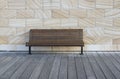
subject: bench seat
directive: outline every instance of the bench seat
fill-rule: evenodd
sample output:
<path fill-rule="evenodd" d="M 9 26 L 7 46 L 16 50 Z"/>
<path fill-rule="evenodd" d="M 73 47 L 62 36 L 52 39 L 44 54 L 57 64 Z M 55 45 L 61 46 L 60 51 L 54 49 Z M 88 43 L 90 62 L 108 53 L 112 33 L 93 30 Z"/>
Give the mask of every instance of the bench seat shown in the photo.
<path fill-rule="evenodd" d="M 35 41 L 27 42 L 26 45 L 29 46 L 79 46 L 83 45 L 84 47 L 84 43 L 83 40 L 74 40 L 76 41 L 68 40 L 60 40 L 56 41 L 52 40 L 46 40 L 42 41 Z"/>

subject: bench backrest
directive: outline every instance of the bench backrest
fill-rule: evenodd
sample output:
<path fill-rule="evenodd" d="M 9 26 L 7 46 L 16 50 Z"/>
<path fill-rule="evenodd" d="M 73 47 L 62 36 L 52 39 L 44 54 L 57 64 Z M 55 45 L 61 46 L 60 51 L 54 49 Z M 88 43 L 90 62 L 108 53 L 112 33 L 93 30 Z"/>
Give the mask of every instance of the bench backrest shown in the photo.
<path fill-rule="evenodd" d="M 57 40 L 55 39 L 64 40 L 68 40 L 66 39 L 70 40 L 74 40 L 72 41 L 77 40 L 83 40 L 83 29 L 31 29 L 30 32 L 30 40 L 28 41 L 37 41 L 52 40 Z"/>

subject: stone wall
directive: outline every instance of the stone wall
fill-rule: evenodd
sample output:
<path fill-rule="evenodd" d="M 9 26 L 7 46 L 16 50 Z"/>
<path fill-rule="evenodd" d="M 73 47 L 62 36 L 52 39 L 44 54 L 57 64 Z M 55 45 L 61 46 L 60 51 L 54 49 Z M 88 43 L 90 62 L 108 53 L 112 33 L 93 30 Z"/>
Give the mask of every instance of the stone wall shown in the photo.
<path fill-rule="evenodd" d="M 84 34 L 85 50 L 120 50 L 120 4 L 120 0 L 0 0 L 0 50 L 26 50 L 29 48 L 25 47 L 25 42 L 28 41 L 28 33 L 30 29 L 72 29 L 84 29 Z M 78 47 L 40 47 L 40 49 L 38 48 L 34 48 L 32 49 L 46 51 L 52 50 L 55 51 L 59 50 L 72 51 L 70 50 L 75 51 L 81 49 Z"/>

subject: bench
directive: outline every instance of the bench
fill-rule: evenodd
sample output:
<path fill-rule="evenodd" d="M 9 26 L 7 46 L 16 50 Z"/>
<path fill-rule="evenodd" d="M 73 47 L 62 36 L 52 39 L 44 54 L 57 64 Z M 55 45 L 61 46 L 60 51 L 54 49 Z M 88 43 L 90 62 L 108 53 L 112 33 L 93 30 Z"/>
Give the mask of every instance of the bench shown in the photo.
<path fill-rule="evenodd" d="M 83 48 L 84 44 L 83 39 L 83 29 L 31 29 L 29 33 L 29 42 L 26 43 L 26 46 L 29 46 L 29 54 L 31 54 L 31 47 L 34 46 L 81 46 L 81 53 L 80 53 L 82 56 L 83 52 Z"/>

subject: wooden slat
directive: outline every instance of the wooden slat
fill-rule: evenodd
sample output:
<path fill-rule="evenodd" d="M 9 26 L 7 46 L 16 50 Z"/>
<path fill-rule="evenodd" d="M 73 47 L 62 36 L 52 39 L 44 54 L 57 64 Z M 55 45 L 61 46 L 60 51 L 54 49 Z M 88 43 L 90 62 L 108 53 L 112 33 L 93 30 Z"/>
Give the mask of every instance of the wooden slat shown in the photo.
<path fill-rule="evenodd" d="M 85 54 L 83 57 L 82 55 L 82 60 L 85 68 L 86 76 L 87 74 L 87 79 L 96 79 L 96 77 L 93 70 L 92 69 L 89 61 L 88 60 L 87 56 Z"/>
<path fill-rule="evenodd" d="M 0 56 L 0 63 L 7 57 L 5 56 Z"/>
<path fill-rule="evenodd" d="M 30 62 L 33 60 L 26 58 L 26 61 L 22 64 L 20 68 L 19 67 L 13 75 L 12 75 L 10 79 L 19 79 L 19 78 L 21 75 L 30 64 Z"/>
<path fill-rule="evenodd" d="M 99 66 L 93 57 L 91 53 L 88 54 L 87 52 L 88 59 L 90 62 L 90 66 L 91 64 L 92 68 L 94 71 L 97 78 L 98 79 L 106 79 L 105 75 L 104 74 L 101 70 Z"/>
<path fill-rule="evenodd" d="M 13 57 L 7 57 L 2 61 L 0 63 L 0 68 L 1 70 L 3 66 L 4 67 L 7 63 L 13 59 L 15 58 Z"/>
<path fill-rule="evenodd" d="M 119 53 L 115 53 L 115 59 L 120 63 L 119 59 L 120 61 L 120 54 Z"/>
<path fill-rule="evenodd" d="M 77 79 L 76 67 L 75 63 L 74 56 L 69 56 L 68 59 L 68 79 Z"/>
<path fill-rule="evenodd" d="M 44 66 L 42 70 L 42 72 L 39 77 L 39 79 L 49 79 L 49 75 L 53 65 L 54 57 L 48 57 L 47 61 L 46 61 Z"/>
<path fill-rule="evenodd" d="M 120 72 L 120 63 L 118 62 L 117 61 L 113 56 L 114 55 L 108 54 L 107 55 L 105 54 L 111 61 L 115 67 L 116 67 L 119 72 Z"/>
<path fill-rule="evenodd" d="M 118 53 L 114 53 L 119 56 L 120 59 L 120 52 L 116 52 Z"/>
<path fill-rule="evenodd" d="M 41 72 L 42 74 L 42 68 L 43 68 L 45 63 L 47 59 L 47 56 L 43 56 L 39 62 L 38 63 L 36 67 L 33 71 L 29 79 L 38 79 L 38 78 L 40 74 Z"/>
<path fill-rule="evenodd" d="M 78 79 L 87 79 L 84 66 L 83 63 L 85 61 L 82 62 L 81 56 L 77 56 L 79 57 L 75 57 L 76 65 L 77 68 L 76 68 Z"/>
<path fill-rule="evenodd" d="M 16 62 L 20 59 L 20 57 L 16 57 L 10 61 L 4 66 L 0 69 L 0 76 L 8 70 L 6 69 L 8 69 Z"/>
<path fill-rule="evenodd" d="M 58 78 L 58 74 L 60 65 L 61 57 L 60 56 L 56 56 L 54 61 L 52 69 L 50 74 L 49 79 L 57 79 Z"/>
<path fill-rule="evenodd" d="M 99 54 L 101 57 L 101 59 L 102 57 L 104 61 L 107 66 L 111 71 L 115 77 L 117 79 L 119 79 L 120 77 L 119 73 L 120 75 L 120 73 L 116 68 L 114 64 L 109 60 L 112 59 L 108 57 L 107 54 Z"/>
<path fill-rule="evenodd" d="M 111 54 L 111 58 L 113 61 L 113 62 L 119 71 L 120 71 L 120 60 L 119 62 L 120 59 L 118 55 L 116 54 Z"/>
<path fill-rule="evenodd" d="M 22 56 L 16 63 L 9 68 L 6 72 L 1 75 L 1 78 L 4 79 L 9 79 L 12 75 L 21 65 L 24 61 L 25 60 Z M 14 59 L 14 61 L 15 61 L 15 60 Z"/>
<path fill-rule="evenodd" d="M 115 77 L 113 75 L 104 62 L 105 61 L 101 59 L 97 54 L 93 54 L 96 61 L 99 65 L 101 69 L 103 71 L 103 75 L 104 73 L 106 77 L 108 79 L 115 79 Z"/>
<path fill-rule="evenodd" d="M 30 64 L 25 70 L 19 78 L 20 79 L 29 79 L 29 77 L 30 77 L 32 72 L 36 66 L 38 62 L 34 59 L 30 62 Z"/>
<path fill-rule="evenodd" d="M 67 56 L 63 56 L 61 59 L 61 61 L 59 73 L 58 79 L 67 79 L 67 71 L 68 67 L 67 69 L 68 61 Z"/>

